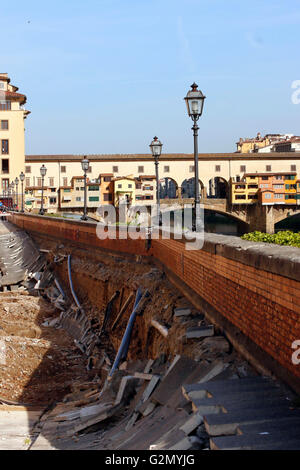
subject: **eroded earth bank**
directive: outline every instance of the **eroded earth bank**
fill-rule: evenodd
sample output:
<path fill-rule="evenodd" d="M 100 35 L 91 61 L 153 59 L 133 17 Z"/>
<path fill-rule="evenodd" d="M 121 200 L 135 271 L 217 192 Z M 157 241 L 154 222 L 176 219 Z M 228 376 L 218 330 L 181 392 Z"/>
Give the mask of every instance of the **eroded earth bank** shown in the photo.
<path fill-rule="evenodd" d="M 22 232 L 6 223 L 1 226 L 1 273 L 0 336 L 1 356 L 0 399 L 1 403 L 0 448 L 33 449 L 197 449 L 224 448 L 224 442 L 217 440 L 239 435 L 239 422 L 234 419 L 224 422 L 215 418 L 232 413 L 233 418 L 244 399 L 250 416 L 253 407 L 267 409 L 269 418 L 265 423 L 272 423 L 272 408 L 280 406 L 286 419 L 300 419 L 286 403 L 292 404 L 293 395 L 271 377 L 261 377 L 231 346 L 224 333 L 207 323 L 204 312 L 199 312 L 168 280 L 163 271 L 151 260 L 108 253 L 34 236 L 34 247 L 19 249 L 27 243 Z M 111 371 L 133 309 L 138 289 L 142 296 L 137 312 L 126 358 L 124 354 L 114 373 Z M 10 273 L 6 260 L 11 253 L 9 263 L 19 260 Z M 225 441 L 225 448 L 236 448 L 238 444 Z M 18 271 L 16 284 L 11 276 Z"/>

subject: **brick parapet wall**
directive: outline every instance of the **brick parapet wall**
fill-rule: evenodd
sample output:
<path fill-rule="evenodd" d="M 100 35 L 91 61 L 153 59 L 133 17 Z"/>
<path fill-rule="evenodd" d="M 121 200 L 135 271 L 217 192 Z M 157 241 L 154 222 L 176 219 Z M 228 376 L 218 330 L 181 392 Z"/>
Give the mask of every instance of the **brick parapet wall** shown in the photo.
<path fill-rule="evenodd" d="M 44 217 L 17 214 L 12 216 L 12 222 L 28 231 L 36 232 L 80 243 L 92 247 L 97 247 L 111 251 L 148 256 L 152 256 L 165 266 L 165 267 L 224 318 L 237 328 L 263 351 L 269 355 L 298 381 L 300 377 L 300 365 L 294 365 L 291 359 L 293 351 L 291 344 L 300 338 L 300 250 L 296 248 L 252 243 L 237 238 L 211 234 L 206 235 L 203 250 L 187 251 L 183 240 L 152 240 L 150 249 L 147 250 L 147 240 L 99 240 L 96 235 L 95 224 L 61 220 Z"/>

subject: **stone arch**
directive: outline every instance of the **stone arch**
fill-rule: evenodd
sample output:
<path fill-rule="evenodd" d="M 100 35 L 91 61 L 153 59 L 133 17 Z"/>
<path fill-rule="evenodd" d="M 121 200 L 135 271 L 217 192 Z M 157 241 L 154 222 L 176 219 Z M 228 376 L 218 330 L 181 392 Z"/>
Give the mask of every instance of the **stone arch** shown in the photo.
<path fill-rule="evenodd" d="M 181 197 L 184 198 L 194 198 L 195 196 L 195 186 L 194 182 L 196 178 L 192 177 L 182 181 L 181 188 Z M 199 191 L 200 197 L 201 199 L 205 198 L 206 194 L 206 190 L 202 181 L 200 179 L 198 180 L 199 184 Z"/>
<path fill-rule="evenodd" d="M 214 176 L 216 177 L 213 177 L 209 180 L 208 197 L 214 198 L 223 199 L 227 198 L 229 194 L 229 189 L 227 180 L 223 177 L 219 176 Z"/>
<path fill-rule="evenodd" d="M 168 177 L 164 177 L 159 180 L 159 187 L 160 199 L 174 199 L 178 198 L 178 185 L 176 181 L 172 178 Z"/>

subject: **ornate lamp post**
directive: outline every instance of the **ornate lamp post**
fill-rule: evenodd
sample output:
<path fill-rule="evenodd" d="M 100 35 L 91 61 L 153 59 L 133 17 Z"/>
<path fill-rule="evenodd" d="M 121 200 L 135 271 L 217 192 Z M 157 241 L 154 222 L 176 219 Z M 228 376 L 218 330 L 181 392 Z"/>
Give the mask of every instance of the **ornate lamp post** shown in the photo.
<path fill-rule="evenodd" d="M 19 180 L 17 176 L 15 180 L 16 190 L 16 210 L 19 210 L 18 192 L 18 188 Z"/>
<path fill-rule="evenodd" d="M 14 180 L 13 182 L 12 180 L 11 185 L 12 201 L 12 208 L 14 211 L 15 199 L 14 184 Z"/>
<path fill-rule="evenodd" d="M 157 139 L 156 135 L 153 139 L 153 140 L 149 146 L 150 147 L 155 164 L 156 184 L 156 195 L 157 215 L 157 222 L 159 225 L 160 209 L 160 199 L 159 178 L 158 168 L 159 162 L 159 158 L 161 154 L 162 146 L 163 144 Z"/>
<path fill-rule="evenodd" d="M 21 212 L 24 213 L 24 193 L 23 186 L 25 178 L 25 175 L 22 171 L 19 176 L 21 183 Z"/>
<path fill-rule="evenodd" d="M 188 115 L 192 118 L 194 124 L 192 128 L 194 137 L 194 167 L 195 189 L 195 205 L 196 217 L 195 228 L 199 232 L 201 223 L 200 216 L 200 205 L 199 188 L 198 165 L 198 132 L 199 128 L 197 124 L 198 119 L 202 114 L 205 97 L 202 92 L 198 89 L 198 85 L 195 83 L 193 83 L 185 98 L 184 98 L 186 102 Z"/>
<path fill-rule="evenodd" d="M 84 171 L 84 212 L 81 218 L 81 220 L 85 220 L 84 221 L 88 220 L 87 215 L 87 179 L 86 174 L 89 168 L 89 160 L 85 157 L 81 162 L 83 173 Z"/>
<path fill-rule="evenodd" d="M 42 188 L 41 203 L 41 207 L 39 213 L 40 215 L 44 215 L 45 211 L 44 210 L 44 203 L 43 199 L 44 193 L 44 178 L 46 174 L 47 170 L 44 163 L 40 169 L 40 173 L 42 178 Z"/>

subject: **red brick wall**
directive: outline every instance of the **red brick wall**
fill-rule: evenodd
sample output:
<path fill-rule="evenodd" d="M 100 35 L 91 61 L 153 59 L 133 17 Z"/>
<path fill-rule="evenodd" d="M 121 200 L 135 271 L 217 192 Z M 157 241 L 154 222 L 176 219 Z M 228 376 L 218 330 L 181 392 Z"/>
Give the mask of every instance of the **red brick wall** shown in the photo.
<path fill-rule="evenodd" d="M 73 221 L 60 221 L 47 218 L 29 216 L 13 215 L 13 222 L 26 230 L 48 234 L 57 237 L 80 242 L 89 246 L 101 247 L 111 251 L 143 255 L 152 255 L 157 259 L 224 317 L 237 327 L 248 337 L 295 376 L 300 378 L 300 365 L 293 365 L 291 359 L 293 351 L 291 347 L 293 341 L 300 339 L 300 282 L 281 275 L 251 266 L 246 264 L 205 250 L 191 251 L 185 250 L 185 244 L 180 241 L 170 240 L 152 240 L 152 247 L 147 252 L 145 240 L 98 240 L 95 231 L 95 225 L 78 223 Z"/>
<path fill-rule="evenodd" d="M 152 253 L 156 257 L 198 294 L 246 335 L 294 375 L 300 378 L 300 365 L 294 365 L 290 359 L 294 350 L 290 347 L 296 339 L 300 339 L 300 282 L 292 279 L 246 265 L 230 259 L 201 250 L 197 251 L 186 251 L 184 244 L 173 240 L 154 240 Z"/>

